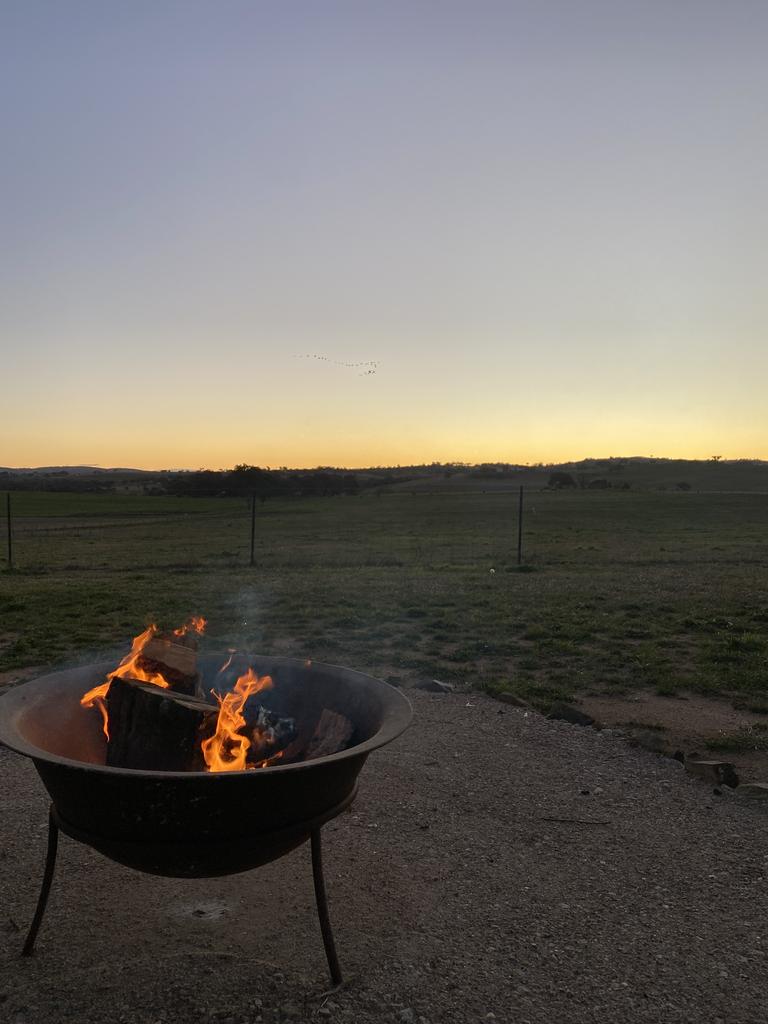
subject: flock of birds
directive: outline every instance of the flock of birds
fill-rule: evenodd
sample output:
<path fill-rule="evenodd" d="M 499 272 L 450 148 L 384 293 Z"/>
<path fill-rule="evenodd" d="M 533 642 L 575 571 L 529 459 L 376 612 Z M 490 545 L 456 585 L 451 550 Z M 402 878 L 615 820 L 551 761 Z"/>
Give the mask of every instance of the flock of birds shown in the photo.
<path fill-rule="evenodd" d="M 294 357 L 296 358 L 325 362 L 334 365 L 357 370 L 359 376 L 376 375 L 379 364 L 377 360 L 358 361 L 357 362 L 338 360 L 325 355 L 313 353 L 299 354 Z"/>

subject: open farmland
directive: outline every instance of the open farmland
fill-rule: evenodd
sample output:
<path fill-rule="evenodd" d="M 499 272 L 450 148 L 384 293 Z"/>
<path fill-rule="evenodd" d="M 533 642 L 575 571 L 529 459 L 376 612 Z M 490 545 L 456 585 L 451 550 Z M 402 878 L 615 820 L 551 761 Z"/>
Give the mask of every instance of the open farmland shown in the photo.
<path fill-rule="evenodd" d="M 586 692 L 620 692 L 646 686 L 667 694 L 684 688 L 764 701 L 768 693 L 768 496 L 760 494 L 674 494 L 594 492 L 526 492 L 522 572 L 516 565 L 517 493 L 475 491 L 455 494 L 393 494 L 261 504 L 257 507 L 255 568 L 249 568 L 250 514 L 245 501 L 22 494 L 13 495 L 15 570 L 0 574 L 1 670 L 52 664 L 125 643 L 151 617 L 170 624 L 194 610 L 210 617 L 209 644 L 245 642 L 257 649 L 335 660 L 388 677 L 434 676 L 470 686 L 510 689 L 542 705 L 554 697 Z"/>
<path fill-rule="evenodd" d="M 516 566 L 517 491 L 476 489 L 461 492 L 373 491 L 360 496 L 262 503 L 257 507 L 255 568 L 249 568 L 250 514 L 247 502 L 234 499 L 192 499 L 115 495 L 13 494 L 15 571 L 0 573 L 0 668 L 9 682 L 23 669 L 72 662 L 124 647 L 149 619 L 175 625 L 193 611 L 209 618 L 208 646 L 234 645 L 351 665 L 402 684 L 430 676 L 466 687 L 510 691 L 543 710 L 553 699 L 642 692 L 672 697 L 684 693 L 716 695 L 759 716 L 768 712 L 768 494 L 527 490 L 522 571 Z"/>

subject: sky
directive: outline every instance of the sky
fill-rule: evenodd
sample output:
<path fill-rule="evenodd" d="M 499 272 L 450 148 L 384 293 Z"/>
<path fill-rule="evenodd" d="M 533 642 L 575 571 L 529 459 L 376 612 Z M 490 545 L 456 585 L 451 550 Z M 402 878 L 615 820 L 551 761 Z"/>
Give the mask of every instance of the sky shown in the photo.
<path fill-rule="evenodd" d="M 94 464 L 138 468 L 411 464 L 436 461 L 553 462 L 614 455 L 768 458 L 768 208 L 768 5 L 761 0 L 308 0 L 47 0 L 1 0 L 0 7 L 0 466 Z"/>

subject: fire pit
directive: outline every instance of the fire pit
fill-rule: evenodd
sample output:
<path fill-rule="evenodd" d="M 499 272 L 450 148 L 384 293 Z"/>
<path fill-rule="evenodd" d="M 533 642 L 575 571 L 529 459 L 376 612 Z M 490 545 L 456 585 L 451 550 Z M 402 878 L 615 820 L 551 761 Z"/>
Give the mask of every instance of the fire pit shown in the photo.
<path fill-rule="evenodd" d="M 330 973 L 335 985 L 342 981 L 327 910 L 322 870 L 320 828 L 354 801 L 358 775 L 369 754 L 397 737 L 408 726 L 412 714 L 409 702 L 398 690 L 370 676 L 348 669 L 284 658 L 255 657 L 249 660 L 256 674 L 272 676 L 275 686 L 262 700 L 275 713 L 289 715 L 299 723 L 317 718 L 326 710 L 344 715 L 355 729 L 347 749 L 309 760 L 244 771 L 151 771 L 105 765 L 107 743 L 99 716 L 81 706 L 82 695 L 102 682 L 114 663 L 94 665 L 50 674 L 15 688 L 0 699 L 0 742 L 32 760 L 52 800 L 47 860 L 39 904 L 22 952 L 31 955 L 52 880 L 59 830 L 117 862 L 147 873 L 179 877 L 209 877 L 241 872 L 270 862 L 310 839 L 317 906 Z M 223 656 L 206 655 L 197 663 L 202 679 L 212 678 L 222 665 Z"/>

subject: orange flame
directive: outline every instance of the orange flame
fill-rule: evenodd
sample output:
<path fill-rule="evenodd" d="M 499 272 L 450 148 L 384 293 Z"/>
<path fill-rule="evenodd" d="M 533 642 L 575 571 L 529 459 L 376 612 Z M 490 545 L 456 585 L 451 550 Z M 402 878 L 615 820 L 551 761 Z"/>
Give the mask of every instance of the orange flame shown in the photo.
<path fill-rule="evenodd" d="M 184 636 L 191 632 L 195 632 L 199 635 L 203 634 L 208 621 L 200 616 L 192 616 L 189 621 L 179 628 L 173 631 L 175 636 Z"/>
<path fill-rule="evenodd" d="M 214 693 L 220 705 L 216 729 L 213 736 L 202 742 L 201 747 L 207 769 L 211 772 L 238 771 L 246 770 L 246 756 L 251 744 L 250 739 L 238 731 L 247 724 L 242 710 L 249 697 L 272 686 L 271 676 L 257 676 L 253 669 L 249 668 L 245 674 L 239 677 L 232 691 L 222 696 Z M 258 766 L 265 767 L 266 761 Z"/>
<path fill-rule="evenodd" d="M 104 700 L 110 687 L 110 682 L 108 681 L 92 689 L 85 694 L 80 702 L 83 707 L 97 707 L 102 717 L 102 729 L 107 740 L 110 740 L 108 714 Z"/>
<path fill-rule="evenodd" d="M 230 666 L 234 658 L 235 651 L 231 650 L 229 656 L 225 663 L 222 665 L 217 674 L 222 675 Z"/>
<path fill-rule="evenodd" d="M 157 685 L 163 688 L 169 688 L 171 684 L 158 672 L 148 672 L 138 664 L 140 658 L 143 651 L 152 638 L 159 632 L 158 627 L 152 623 L 145 632 L 134 638 L 131 650 L 122 660 L 117 668 L 107 676 L 108 681 L 114 678 L 130 678 Z"/>
<path fill-rule="evenodd" d="M 158 626 L 151 623 L 148 628 L 133 640 L 131 650 L 122 660 L 116 669 L 107 675 L 107 680 L 89 691 L 81 698 L 80 704 L 86 708 L 97 707 L 103 719 L 103 732 L 109 742 L 108 715 L 105 701 L 112 678 L 129 678 L 156 685 L 163 688 L 170 688 L 170 684 L 160 672 L 146 670 L 139 663 L 142 652 L 150 641 L 159 631 Z M 192 631 L 202 635 L 207 621 L 201 617 L 193 617 L 173 633 L 177 636 L 183 636 Z"/>

